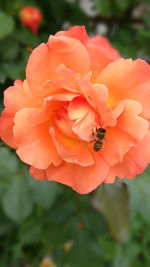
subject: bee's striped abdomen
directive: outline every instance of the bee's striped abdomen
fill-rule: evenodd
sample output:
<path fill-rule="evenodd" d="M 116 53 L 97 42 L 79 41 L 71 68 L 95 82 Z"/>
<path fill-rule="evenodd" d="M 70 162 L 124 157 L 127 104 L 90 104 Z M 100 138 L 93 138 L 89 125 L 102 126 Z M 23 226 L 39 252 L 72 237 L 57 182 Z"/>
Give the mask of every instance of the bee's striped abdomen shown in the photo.
<path fill-rule="evenodd" d="M 100 141 L 96 141 L 93 146 L 94 151 L 98 152 L 102 147 L 103 145 L 104 144 Z"/>

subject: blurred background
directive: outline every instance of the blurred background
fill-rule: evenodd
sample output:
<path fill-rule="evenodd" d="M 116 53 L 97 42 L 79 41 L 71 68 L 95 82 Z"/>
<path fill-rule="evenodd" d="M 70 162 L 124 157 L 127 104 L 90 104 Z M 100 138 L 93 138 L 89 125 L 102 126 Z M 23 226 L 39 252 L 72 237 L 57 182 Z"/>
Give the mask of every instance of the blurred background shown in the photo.
<path fill-rule="evenodd" d="M 133 267 L 150 267 L 150 168 L 133 180 L 121 182 L 117 181 L 114 185 L 102 185 L 94 194 L 84 195 L 79 195 L 66 186 L 47 181 L 39 182 L 30 177 L 27 166 L 19 161 L 14 151 L 6 146 L 0 140 L 0 267 L 35 266 L 36 267 Z M 60 30 L 65 30 L 72 25 L 85 25 L 89 36 L 99 34 L 106 36 L 123 57 L 142 58 L 150 63 L 150 0 L 48 0 L 0 0 L 0 109 L 3 110 L 3 91 L 12 84 L 15 79 L 25 79 L 25 67 L 30 54 L 29 50 L 42 42 L 46 42 L 50 34 L 54 34 Z M 31 6 L 38 9 L 42 16 L 36 35 L 32 28 L 21 21 L 21 10 L 26 6 Z"/>

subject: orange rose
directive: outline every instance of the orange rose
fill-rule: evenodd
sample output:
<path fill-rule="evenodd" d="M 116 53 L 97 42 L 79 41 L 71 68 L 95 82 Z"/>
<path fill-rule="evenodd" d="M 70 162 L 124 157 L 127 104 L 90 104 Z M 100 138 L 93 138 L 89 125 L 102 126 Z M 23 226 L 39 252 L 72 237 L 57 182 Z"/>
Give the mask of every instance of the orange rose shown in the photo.
<path fill-rule="evenodd" d="M 27 6 L 23 8 L 22 7 L 21 14 L 21 19 L 20 17 L 22 24 L 23 24 L 32 30 L 34 34 L 37 34 L 38 26 L 39 22 L 42 21 L 42 15 L 40 11 L 39 10 L 39 9 L 33 7 Z"/>
<path fill-rule="evenodd" d="M 113 183 L 116 176 L 132 178 L 137 174 L 143 171 L 150 160 L 150 135 L 149 131 L 150 105 L 150 66 L 142 60 L 118 59 L 119 55 L 110 45 L 107 40 L 101 37 L 89 38 L 86 33 L 84 27 L 74 27 L 65 32 L 59 32 L 54 36 L 50 36 L 47 44 L 42 44 L 34 49 L 29 59 L 26 71 L 26 80 L 22 82 L 17 80 L 14 85 L 6 90 L 4 94 L 4 102 L 5 108 L 1 116 L 0 129 L 1 138 L 9 145 L 15 148 L 20 159 L 31 166 L 30 171 L 32 176 L 40 180 L 48 179 L 68 185 L 81 194 L 90 192 L 103 182 Z"/>

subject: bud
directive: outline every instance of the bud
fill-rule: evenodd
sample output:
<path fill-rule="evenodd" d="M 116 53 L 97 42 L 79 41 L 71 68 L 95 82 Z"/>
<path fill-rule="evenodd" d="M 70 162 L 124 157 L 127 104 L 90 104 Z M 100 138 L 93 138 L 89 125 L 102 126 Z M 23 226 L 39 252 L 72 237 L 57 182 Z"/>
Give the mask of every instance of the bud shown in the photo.
<path fill-rule="evenodd" d="M 21 14 L 21 21 L 23 25 L 24 23 L 24 25 L 32 30 L 34 34 L 37 34 L 38 32 L 38 25 L 41 20 L 42 22 L 42 15 L 40 11 L 39 10 L 39 9 L 33 7 L 27 6 L 23 8 L 22 7 Z"/>

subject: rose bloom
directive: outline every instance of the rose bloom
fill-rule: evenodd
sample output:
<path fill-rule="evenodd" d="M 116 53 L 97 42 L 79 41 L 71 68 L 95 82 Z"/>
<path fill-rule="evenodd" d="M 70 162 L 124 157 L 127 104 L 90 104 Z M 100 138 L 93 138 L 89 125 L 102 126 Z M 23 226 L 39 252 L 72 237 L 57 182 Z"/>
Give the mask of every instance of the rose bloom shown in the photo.
<path fill-rule="evenodd" d="M 120 179 L 124 177 L 133 178 L 145 169 L 150 160 L 150 134 L 149 129 L 150 107 L 150 66 L 142 60 L 121 59 L 117 51 L 113 49 L 106 39 L 100 36 L 89 38 L 86 33 L 84 27 L 75 26 L 66 31 L 59 32 L 54 36 L 50 36 L 48 42 L 40 45 L 31 53 L 26 70 L 26 80 L 23 82 L 19 80 L 15 81 L 14 86 L 9 87 L 4 94 L 4 102 L 5 108 L 2 114 L 0 124 L 0 132 L 2 140 L 15 149 L 21 160 L 30 165 L 30 174 L 38 180 L 47 180 L 56 181 L 68 185 L 81 194 L 89 193 L 102 183 L 113 183 L 117 175 Z M 96 128 L 101 128 L 106 131 L 100 143 L 102 147 L 97 152 L 94 148 L 97 138 Z"/>
<path fill-rule="evenodd" d="M 21 9 L 21 17 L 20 17 L 22 24 L 23 24 L 32 30 L 34 34 L 37 34 L 38 32 L 38 25 L 41 20 L 42 22 L 42 15 L 40 11 L 39 10 L 39 9 L 33 7 L 27 6 Z"/>

